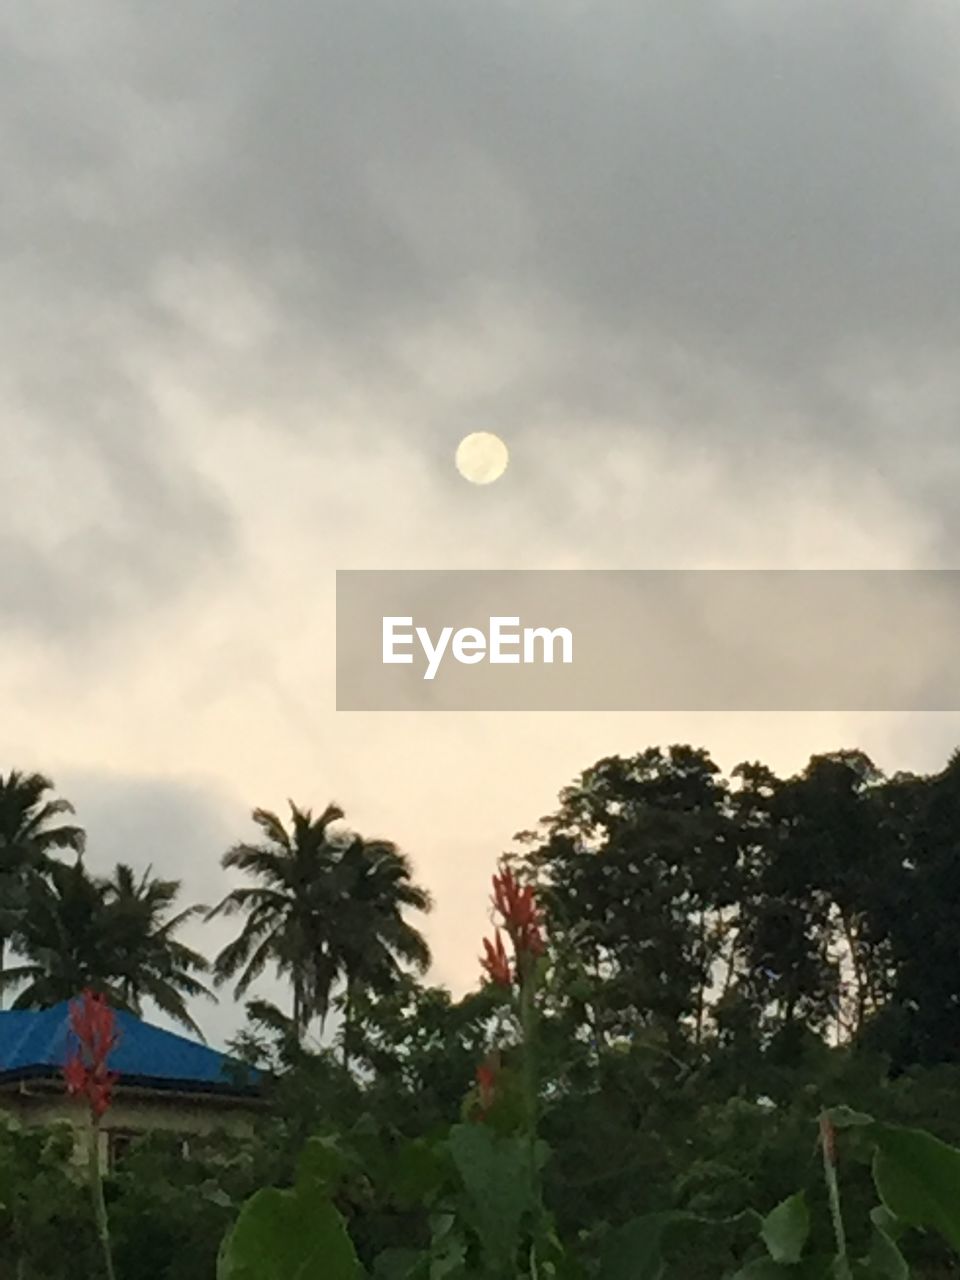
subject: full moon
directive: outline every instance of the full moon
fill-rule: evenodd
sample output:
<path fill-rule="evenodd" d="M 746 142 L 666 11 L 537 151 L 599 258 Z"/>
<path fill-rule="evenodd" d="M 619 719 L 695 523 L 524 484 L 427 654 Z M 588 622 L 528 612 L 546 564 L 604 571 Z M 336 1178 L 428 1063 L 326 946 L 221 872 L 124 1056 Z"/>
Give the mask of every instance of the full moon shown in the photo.
<path fill-rule="evenodd" d="M 507 446 L 499 436 L 486 432 L 477 432 L 468 435 L 461 440 L 456 451 L 455 461 L 457 469 L 464 478 L 474 484 L 488 484 L 499 479 L 507 468 L 509 457 Z"/>

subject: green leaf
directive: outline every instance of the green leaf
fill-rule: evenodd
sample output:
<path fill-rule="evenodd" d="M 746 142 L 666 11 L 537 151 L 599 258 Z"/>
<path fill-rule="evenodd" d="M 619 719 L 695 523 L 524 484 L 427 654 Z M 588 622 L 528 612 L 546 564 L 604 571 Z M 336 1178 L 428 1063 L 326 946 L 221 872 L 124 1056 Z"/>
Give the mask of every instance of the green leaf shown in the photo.
<path fill-rule="evenodd" d="M 700 1228 L 715 1230 L 749 1222 L 757 1230 L 764 1222 L 754 1210 L 746 1210 L 730 1217 L 714 1219 L 681 1210 L 654 1213 L 636 1218 L 609 1233 L 603 1242 L 599 1275 L 601 1280 L 658 1280 L 665 1275 L 667 1262 L 663 1252 L 669 1236 L 682 1227 L 687 1231 Z"/>
<path fill-rule="evenodd" d="M 449 1212 L 441 1212 L 431 1216 L 428 1221 L 434 1243 L 444 1239 L 453 1232 L 456 1225 L 456 1218 L 454 1214 Z"/>
<path fill-rule="evenodd" d="M 511 1270 L 514 1266 L 524 1217 L 534 1206 L 532 1194 L 532 1173 L 529 1146 L 525 1136 L 508 1137 L 497 1134 L 483 1124 L 463 1124 L 452 1127 L 449 1137 L 449 1148 L 467 1196 L 467 1217 L 476 1232 L 482 1248 L 497 1269 Z"/>
<path fill-rule="evenodd" d="M 749 1263 L 738 1271 L 732 1280 L 781 1280 L 794 1274 L 795 1268 L 790 1266 L 775 1262 L 768 1258 L 761 1258 Z"/>
<path fill-rule="evenodd" d="M 456 1275 L 463 1271 L 466 1253 L 466 1246 L 462 1236 L 458 1229 L 455 1215 L 451 1213 L 434 1214 L 430 1220 L 431 1236 L 431 1249 L 429 1257 L 429 1280 L 443 1280 L 447 1277 Z"/>
<path fill-rule="evenodd" d="M 819 1255 L 795 1264 L 777 1262 L 769 1258 L 761 1258 L 749 1263 L 735 1274 L 732 1280 L 833 1280 L 835 1260 L 833 1256 Z"/>
<path fill-rule="evenodd" d="M 427 1202 L 442 1185 L 448 1172 L 439 1150 L 422 1139 L 416 1139 L 403 1143 L 397 1153 L 391 1166 L 388 1186 L 391 1194 L 401 1206 L 412 1206 Z"/>
<path fill-rule="evenodd" d="M 845 1106 L 839 1106 L 829 1110 L 827 1114 L 834 1127 L 838 1129 L 867 1126 L 875 1124 L 874 1118 L 866 1113 L 859 1112 Z"/>
<path fill-rule="evenodd" d="M 874 1161 L 874 1180 L 883 1203 L 893 1215 L 911 1226 L 936 1229 L 955 1249 L 960 1250 L 960 1152 L 923 1131 L 879 1124 L 876 1128 L 877 1152 Z"/>
<path fill-rule="evenodd" d="M 388 1248 L 379 1254 L 374 1261 L 373 1272 L 374 1280 L 411 1280 L 415 1276 L 426 1276 L 429 1272 L 429 1257 L 415 1250 L 399 1248 Z"/>
<path fill-rule="evenodd" d="M 586 976 L 579 976 L 572 979 L 568 984 L 566 993 L 571 1000 L 583 1002 L 589 1002 L 596 992 L 596 984 Z"/>
<path fill-rule="evenodd" d="M 871 1275 L 877 1277 L 877 1280 L 909 1280 L 910 1272 L 907 1263 L 895 1242 L 883 1231 L 875 1228 L 872 1234 L 869 1255 L 864 1261 Z"/>
<path fill-rule="evenodd" d="M 213 1184 L 203 1186 L 200 1190 L 204 1199 L 220 1208 L 227 1209 L 232 1207 L 233 1202 L 230 1196 L 222 1189 Z"/>
<path fill-rule="evenodd" d="M 870 1212 L 870 1219 L 877 1231 L 881 1232 L 894 1241 L 898 1240 L 908 1228 L 906 1224 L 893 1215 L 886 1206 L 881 1204 L 874 1207 Z"/>
<path fill-rule="evenodd" d="M 429 1276 L 431 1280 L 444 1280 L 448 1277 L 457 1275 L 463 1272 L 465 1263 L 466 1247 L 462 1239 L 458 1236 L 448 1236 L 442 1243 L 430 1259 Z"/>
<path fill-rule="evenodd" d="M 328 1137 L 315 1137 L 308 1140 L 298 1162 L 296 1179 L 298 1190 L 306 1194 L 330 1195 L 335 1191 L 341 1179 L 349 1167 L 350 1161 L 335 1139 Z"/>
<path fill-rule="evenodd" d="M 665 1232 L 682 1215 L 675 1212 L 661 1212 L 638 1217 L 610 1233 L 603 1242 L 599 1272 L 600 1280 L 661 1280 L 665 1273 L 666 1264 L 662 1251 Z"/>
<path fill-rule="evenodd" d="M 585 1271 L 578 1259 L 564 1247 L 552 1224 L 548 1220 L 541 1224 L 541 1229 L 531 1248 L 530 1273 L 533 1280 L 582 1280 Z"/>
<path fill-rule="evenodd" d="M 270 1188 L 256 1193 L 244 1206 L 233 1229 L 225 1241 L 217 1265 L 217 1280 L 317 1280 L 359 1280 L 360 1268 L 342 1219 L 330 1201 Z"/>
<path fill-rule="evenodd" d="M 769 1213 L 763 1222 L 760 1233 L 772 1260 L 782 1263 L 796 1263 L 800 1261 L 809 1234 L 810 1224 L 809 1212 L 803 1193 L 798 1192 L 783 1201 Z"/>

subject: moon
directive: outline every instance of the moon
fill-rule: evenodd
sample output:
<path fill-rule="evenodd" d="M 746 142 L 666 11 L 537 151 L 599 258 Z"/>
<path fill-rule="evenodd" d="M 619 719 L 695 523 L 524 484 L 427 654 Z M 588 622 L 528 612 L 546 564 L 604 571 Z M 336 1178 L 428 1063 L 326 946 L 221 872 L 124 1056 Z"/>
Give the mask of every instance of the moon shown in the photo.
<path fill-rule="evenodd" d="M 509 451 L 503 440 L 495 434 L 486 432 L 476 432 L 468 435 L 461 440 L 456 450 L 455 461 L 457 469 L 463 478 L 472 483 L 482 485 L 492 483 L 501 477 L 506 470 L 509 460 Z"/>

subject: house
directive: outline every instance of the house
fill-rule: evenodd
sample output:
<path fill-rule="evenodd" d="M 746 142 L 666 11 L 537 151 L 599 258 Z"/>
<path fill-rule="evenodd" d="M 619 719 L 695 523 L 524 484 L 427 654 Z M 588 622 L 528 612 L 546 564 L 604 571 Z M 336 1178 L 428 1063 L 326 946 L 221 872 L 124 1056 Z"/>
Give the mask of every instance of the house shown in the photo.
<path fill-rule="evenodd" d="M 257 1112 L 263 1109 L 261 1074 L 196 1041 L 149 1024 L 128 1012 L 115 1011 L 119 1041 L 109 1058 L 108 1067 L 118 1075 L 110 1107 L 101 1123 L 101 1159 L 107 1168 L 136 1136 L 157 1129 L 175 1133 L 184 1140 L 220 1131 L 240 1136 L 252 1133 Z M 78 1127 L 86 1125 L 86 1108 L 66 1094 L 62 1068 L 74 1043 L 69 1026 L 69 1001 L 44 1010 L 0 1011 L 0 1109 L 16 1116 L 22 1123 L 44 1125 L 66 1120 Z"/>

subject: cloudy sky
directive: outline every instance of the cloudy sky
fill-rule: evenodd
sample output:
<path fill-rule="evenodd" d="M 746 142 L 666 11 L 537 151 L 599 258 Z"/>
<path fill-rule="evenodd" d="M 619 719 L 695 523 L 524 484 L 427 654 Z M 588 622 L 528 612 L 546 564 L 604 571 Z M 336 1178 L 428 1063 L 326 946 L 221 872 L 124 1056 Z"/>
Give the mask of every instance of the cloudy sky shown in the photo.
<path fill-rule="evenodd" d="M 184 878 L 188 898 L 211 902 L 224 890 L 219 853 L 248 832 L 251 807 L 339 802 L 357 829 L 401 842 L 439 902 L 429 926 L 437 979 L 460 990 L 474 980 L 488 875 L 511 836 L 549 810 L 560 787 L 599 756 L 677 740 L 708 746 L 724 768 L 750 757 L 793 771 L 814 751 L 861 745 L 887 770 L 937 768 L 960 736 L 955 716 L 337 714 L 334 709 L 333 600 L 336 568 L 956 567 L 960 310 L 960 9 L 945 0 L 610 0 L 372 0 L 130 4 L 117 0 L 36 0 L 0 8 L 0 547 L 0 767 L 42 768 L 77 805 L 97 870 L 121 858 Z M 475 429 L 499 432 L 512 450 L 507 476 L 486 488 L 467 486 L 452 466 L 457 441 Z M 240 1018 L 229 999 L 199 1015 L 212 1040 L 228 1035 Z M 194 935 L 211 952 L 229 936 L 220 924 Z"/>

